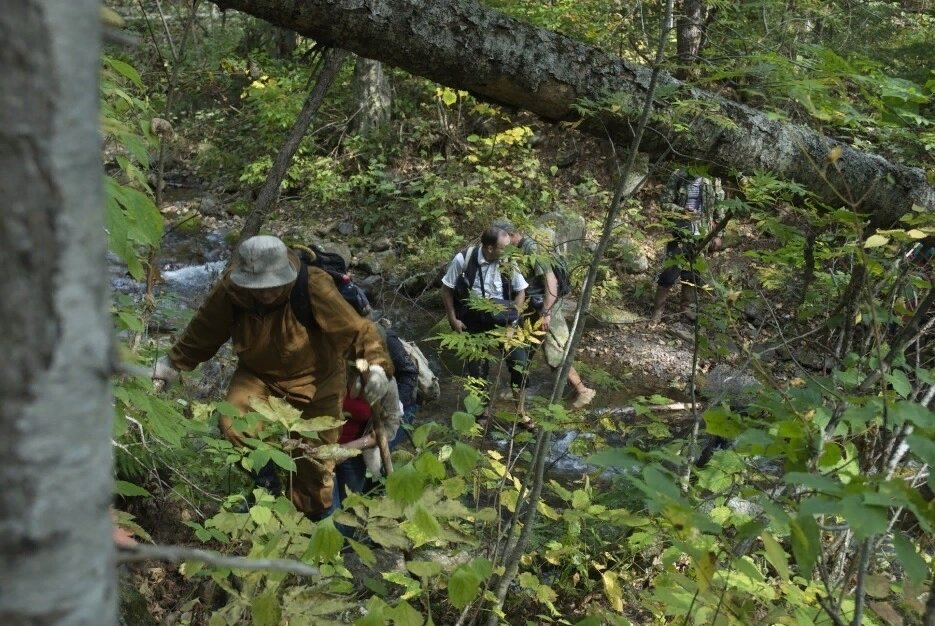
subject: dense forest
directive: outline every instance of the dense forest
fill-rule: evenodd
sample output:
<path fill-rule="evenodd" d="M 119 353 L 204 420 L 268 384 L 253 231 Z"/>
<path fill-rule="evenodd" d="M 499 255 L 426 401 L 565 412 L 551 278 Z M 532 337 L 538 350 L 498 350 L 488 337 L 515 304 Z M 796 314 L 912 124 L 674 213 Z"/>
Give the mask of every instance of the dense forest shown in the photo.
<path fill-rule="evenodd" d="M 7 362 L 0 365 L 0 536 L 0 624 L 172 625 L 446 624 L 935 626 L 935 138 L 935 8 L 929 0 L 650 0 L 634 2 L 579 0 L 308 0 L 21 0 L 0 17 L 7 71 L 0 88 L 0 261 Z M 258 234 L 340 255 L 380 321 L 417 348 L 438 382 L 438 398 L 421 394 L 417 411 L 362 493 L 346 493 L 327 515 L 311 515 L 287 495 L 300 462 L 340 463 L 358 454 L 324 435 L 343 421 L 307 415 L 279 397 L 253 401 L 245 414 L 225 394 L 246 348 L 229 343 L 171 387 L 159 370 L 189 325 L 242 242 Z M 458 332 L 447 313 L 443 277 L 459 251 L 467 258 L 489 227 L 503 217 L 538 241 L 543 257 L 567 272 L 569 292 L 556 305 L 571 327 L 556 363 L 547 360 L 548 324 L 535 315 L 485 332 Z M 718 208 L 706 226 L 673 248 L 672 180 L 711 182 Z M 509 389 L 510 354 L 532 345 L 527 392 Z M 534 271 L 543 260 L 512 245 L 505 260 Z M 487 360 L 491 382 L 468 375 L 463 363 Z M 660 297 L 661 277 L 675 266 L 683 271 Z M 222 434 L 231 426 L 250 435 L 235 442 Z M 584 383 L 597 393 L 578 403 Z"/>

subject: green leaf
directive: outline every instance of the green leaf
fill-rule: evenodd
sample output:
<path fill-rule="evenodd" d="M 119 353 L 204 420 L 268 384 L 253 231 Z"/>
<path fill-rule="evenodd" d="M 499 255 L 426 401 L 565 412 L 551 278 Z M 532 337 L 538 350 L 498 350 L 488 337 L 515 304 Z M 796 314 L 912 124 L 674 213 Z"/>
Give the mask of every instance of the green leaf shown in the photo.
<path fill-rule="evenodd" d="M 302 559 L 305 560 L 310 558 L 320 562 L 333 559 L 338 555 L 344 542 L 344 538 L 336 528 L 332 518 L 328 517 L 318 523 L 312 535 L 307 549 Z"/>
<path fill-rule="evenodd" d="M 436 427 L 435 422 L 429 422 L 418 427 L 411 433 L 413 444 L 416 449 L 421 449 L 426 445 L 428 436 Z"/>
<path fill-rule="evenodd" d="M 482 579 L 467 565 L 462 565 L 453 572 L 448 582 L 448 591 L 449 597 L 453 605 L 458 609 L 462 609 L 477 596 Z"/>
<path fill-rule="evenodd" d="M 386 485 L 387 495 L 393 500 L 405 506 L 412 504 L 419 500 L 423 493 L 425 488 L 425 479 L 415 468 L 412 464 L 407 464 L 396 470 L 387 478 Z"/>
<path fill-rule="evenodd" d="M 109 56 L 104 56 L 101 62 L 110 67 L 118 73 L 131 81 L 140 89 L 144 89 L 143 85 L 137 70 L 130 65 L 124 62 Z"/>
<path fill-rule="evenodd" d="M 800 516 L 790 521 L 793 554 L 801 575 L 804 579 L 809 579 L 820 552 L 820 530 L 816 521 L 811 516 Z"/>
<path fill-rule="evenodd" d="M 921 460 L 930 466 L 935 466 L 935 441 L 928 437 L 913 434 L 906 437 L 906 440 L 912 452 Z"/>
<path fill-rule="evenodd" d="M 785 482 L 795 485 L 802 485 L 810 488 L 816 491 L 831 494 L 840 494 L 842 489 L 841 484 L 833 479 L 827 476 L 802 472 L 789 472 L 784 477 Z"/>
<path fill-rule="evenodd" d="M 410 542 L 397 525 L 393 529 L 377 526 L 373 524 L 367 524 L 367 533 L 375 542 L 387 548 L 393 548 L 407 550 L 411 548 Z"/>
<path fill-rule="evenodd" d="M 139 332 L 143 330 L 143 325 L 142 321 L 138 316 L 126 311 L 120 311 L 116 314 L 124 324 L 127 329 L 134 332 Z"/>
<path fill-rule="evenodd" d="M 596 465 L 604 467 L 615 467 L 631 469 L 639 465 L 638 461 L 629 453 L 624 448 L 606 448 L 587 457 L 587 462 Z"/>
<path fill-rule="evenodd" d="M 479 459 L 477 451 L 472 447 L 458 441 L 454 446 L 449 461 L 454 469 L 460 476 L 468 476 L 476 465 Z"/>
<path fill-rule="evenodd" d="M 841 513 L 858 540 L 862 540 L 872 536 L 886 531 L 888 524 L 888 519 L 885 509 L 865 504 L 860 495 L 851 495 L 841 500 Z"/>
<path fill-rule="evenodd" d="M 911 384 L 906 374 L 902 370 L 896 369 L 886 375 L 886 378 L 893 388 L 901 397 L 906 398 L 910 395 L 912 388 Z"/>
<path fill-rule="evenodd" d="M 730 439 L 737 437 L 744 429 L 731 411 L 721 405 L 707 410 L 703 415 L 706 430 L 709 434 Z"/>
<path fill-rule="evenodd" d="M 258 526 L 265 526 L 272 518 L 272 510 L 265 506 L 255 505 L 249 509 L 250 517 L 255 521 Z"/>
<path fill-rule="evenodd" d="M 469 394 L 464 401 L 465 410 L 472 415 L 480 415 L 484 409 L 484 403 L 479 397 L 473 394 Z"/>
<path fill-rule="evenodd" d="M 648 466 L 643 470 L 643 475 L 647 485 L 654 490 L 658 494 L 664 495 L 672 499 L 678 499 L 680 495 L 679 487 L 665 474 L 653 466 Z"/>
<path fill-rule="evenodd" d="M 438 575 L 443 571 L 441 565 L 436 562 L 424 561 L 410 561 L 406 563 L 407 569 L 413 574 L 421 578 L 426 578 Z"/>
<path fill-rule="evenodd" d="M 443 88 L 441 97 L 443 102 L 448 106 L 453 106 L 457 101 L 457 96 L 456 92 L 447 88 Z"/>
<path fill-rule="evenodd" d="M 287 454 L 275 448 L 269 448 L 267 451 L 270 458 L 278 467 L 290 472 L 295 472 L 297 468 L 293 459 Z"/>
<path fill-rule="evenodd" d="M 446 475 L 446 471 L 444 465 L 435 455 L 430 452 L 423 452 L 414 462 L 415 468 L 424 476 L 439 480 L 445 479 Z"/>
<path fill-rule="evenodd" d="M 116 494 L 126 497 L 151 497 L 151 494 L 145 489 L 132 483 L 120 480 L 116 480 L 114 486 L 114 490 Z"/>
<path fill-rule="evenodd" d="M 869 237 L 864 243 L 864 248 L 874 248 L 882 246 L 889 242 L 889 238 L 878 234 L 874 234 Z"/>
<path fill-rule="evenodd" d="M 411 518 L 408 522 L 404 522 L 403 526 L 406 533 L 414 542 L 414 547 L 418 547 L 438 537 L 441 533 L 441 528 L 435 516 L 430 512 L 421 504 L 417 504 L 414 509 Z"/>
<path fill-rule="evenodd" d="M 253 599 L 251 606 L 251 612 L 253 626 L 278 626 L 281 618 L 281 612 L 279 600 L 274 589 L 271 589 Z"/>
<path fill-rule="evenodd" d="M 376 563 L 376 558 L 374 553 L 371 548 L 364 544 L 349 538 L 346 539 L 353 550 L 364 564 L 371 567 Z"/>
<path fill-rule="evenodd" d="M 388 617 L 392 618 L 394 626 L 422 626 L 425 620 L 421 613 L 417 611 L 403 599 L 395 608 L 385 610 L 384 614 Z"/>
<path fill-rule="evenodd" d="M 469 434 L 475 423 L 475 419 L 473 415 L 469 413 L 459 411 L 452 414 L 452 426 L 454 430 L 462 434 Z"/>
<path fill-rule="evenodd" d="M 935 412 L 932 411 L 918 403 L 912 402 L 905 400 L 894 402 L 890 409 L 890 414 L 893 420 L 898 423 L 902 423 L 908 421 L 921 428 L 929 428 L 935 425 Z"/>
<path fill-rule="evenodd" d="M 760 536 L 764 544 L 764 551 L 767 559 L 777 572 L 781 580 L 788 581 L 790 576 L 788 560 L 786 552 L 772 534 L 764 531 Z"/>
<path fill-rule="evenodd" d="M 911 543 L 900 533 L 894 533 L 893 538 L 894 547 L 898 558 L 904 569 L 909 580 L 915 584 L 920 584 L 928 578 L 929 572 L 929 567 L 921 556 L 917 552 L 915 546 Z"/>

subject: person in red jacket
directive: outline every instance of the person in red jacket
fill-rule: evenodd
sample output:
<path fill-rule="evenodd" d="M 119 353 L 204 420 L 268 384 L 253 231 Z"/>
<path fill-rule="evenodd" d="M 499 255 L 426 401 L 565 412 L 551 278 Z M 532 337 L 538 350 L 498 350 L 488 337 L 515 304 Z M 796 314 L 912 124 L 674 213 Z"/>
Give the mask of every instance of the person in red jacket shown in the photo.
<path fill-rule="evenodd" d="M 362 394 L 359 376 L 352 369 L 348 389 L 343 401 L 343 414 L 345 421 L 338 437 L 338 442 L 342 447 L 352 450 L 359 450 L 360 454 L 346 459 L 335 466 L 334 506 L 335 510 L 348 492 L 364 493 L 370 489 L 381 474 L 382 464 L 375 431 L 377 427 L 381 427 L 388 441 L 392 441 L 398 430 L 403 416 L 403 408 L 395 380 L 390 379 L 387 391 L 378 405 L 381 415 L 380 424 L 376 423 L 372 406 Z M 366 477 L 369 469 L 371 478 Z"/>

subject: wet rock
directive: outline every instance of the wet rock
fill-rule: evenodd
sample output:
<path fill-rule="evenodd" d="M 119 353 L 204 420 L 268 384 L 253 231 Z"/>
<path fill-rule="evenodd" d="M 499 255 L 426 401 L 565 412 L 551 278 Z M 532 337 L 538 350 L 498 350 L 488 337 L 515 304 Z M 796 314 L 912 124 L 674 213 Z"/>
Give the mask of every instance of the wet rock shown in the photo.
<path fill-rule="evenodd" d="M 381 252 L 391 250 L 393 247 L 393 242 L 389 238 L 385 237 L 384 238 L 380 238 L 373 242 L 370 246 L 371 250 L 375 252 Z"/>
<path fill-rule="evenodd" d="M 365 274 L 372 275 L 378 275 L 382 273 L 383 269 L 382 263 L 374 256 L 366 256 L 359 259 L 355 262 L 355 267 Z"/>
<path fill-rule="evenodd" d="M 351 249 L 347 244 L 326 240 L 322 240 L 316 243 L 321 249 L 327 252 L 338 254 L 349 263 L 353 257 Z"/>
<path fill-rule="evenodd" d="M 594 322 L 599 326 L 612 326 L 620 324 L 624 324 L 633 323 L 640 320 L 641 316 L 635 312 L 619 307 L 602 305 L 591 308 L 589 313 Z"/>
<path fill-rule="evenodd" d="M 378 275 L 371 275 L 355 282 L 364 290 L 369 299 L 373 300 L 376 299 L 383 289 L 384 281 L 382 277 Z"/>
<path fill-rule="evenodd" d="M 355 232 L 355 228 L 353 224 L 349 222 L 340 222 L 335 226 L 335 231 L 339 234 L 343 236 L 350 236 Z"/>
<path fill-rule="evenodd" d="M 200 203 L 198 209 L 201 214 L 206 216 L 221 217 L 226 213 L 226 211 L 222 203 L 215 197 L 211 195 L 205 195 L 200 199 Z"/>
<path fill-rule="evenodd" d="M 397 264 L 397 259 L 395 251 L 391 250 L 387 250 L 385 251 L 379 252 L 375 255 L 385 270 L 393 267 Z"/>
<path fill-rule="evenodd" d="M 584 218 L 576 213 L 560 211 L 555 211 L 541 217 L 537 222 L 538 227 L 545 230 L 550 230 L 553 234 L 553 245 L 562 253 L 569 257 L 574 257 L 582 253 L 584 249 L 583 245 L 586 232 L 586 224 Z"/>
<path fill-rule="evenodd" d="M 641 274 L 649 269 L 649 259 L 636 242 L 628 238 L 622 238 L 615 241 L 608 253 L 606 258 L 613 266 L 619 272 L 630 274 Z"/>
<path fill-rule="evenodd" d="M 699 390 L 701 394 L 713 402 L 726 400 L 735 408 L 749 405 L 755 398 L 761 384 L 749 370 L 745 370 L 723 363 L 715 366 L 699 380 Z"/>

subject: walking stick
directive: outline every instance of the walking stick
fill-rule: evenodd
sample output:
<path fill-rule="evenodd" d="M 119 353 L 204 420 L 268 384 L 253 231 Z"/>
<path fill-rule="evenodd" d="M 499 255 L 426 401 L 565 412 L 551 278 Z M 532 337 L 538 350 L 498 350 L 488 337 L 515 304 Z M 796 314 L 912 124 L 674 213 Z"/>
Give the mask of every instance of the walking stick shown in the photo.
<path fill-rule="evenodd" d="M 379 402 L 371 405 L 372 419 L 374 423 L 374 432 L 379 449 L 387 477 L 393 472 L 393 468 L 389 444 L 383 425 L 384 419 L 382 407 Z M 355 364 L 360 376 L 363 387 L 366 387 L 369 379 L 369 363 L 364 359 L 357 359 Z"/>

